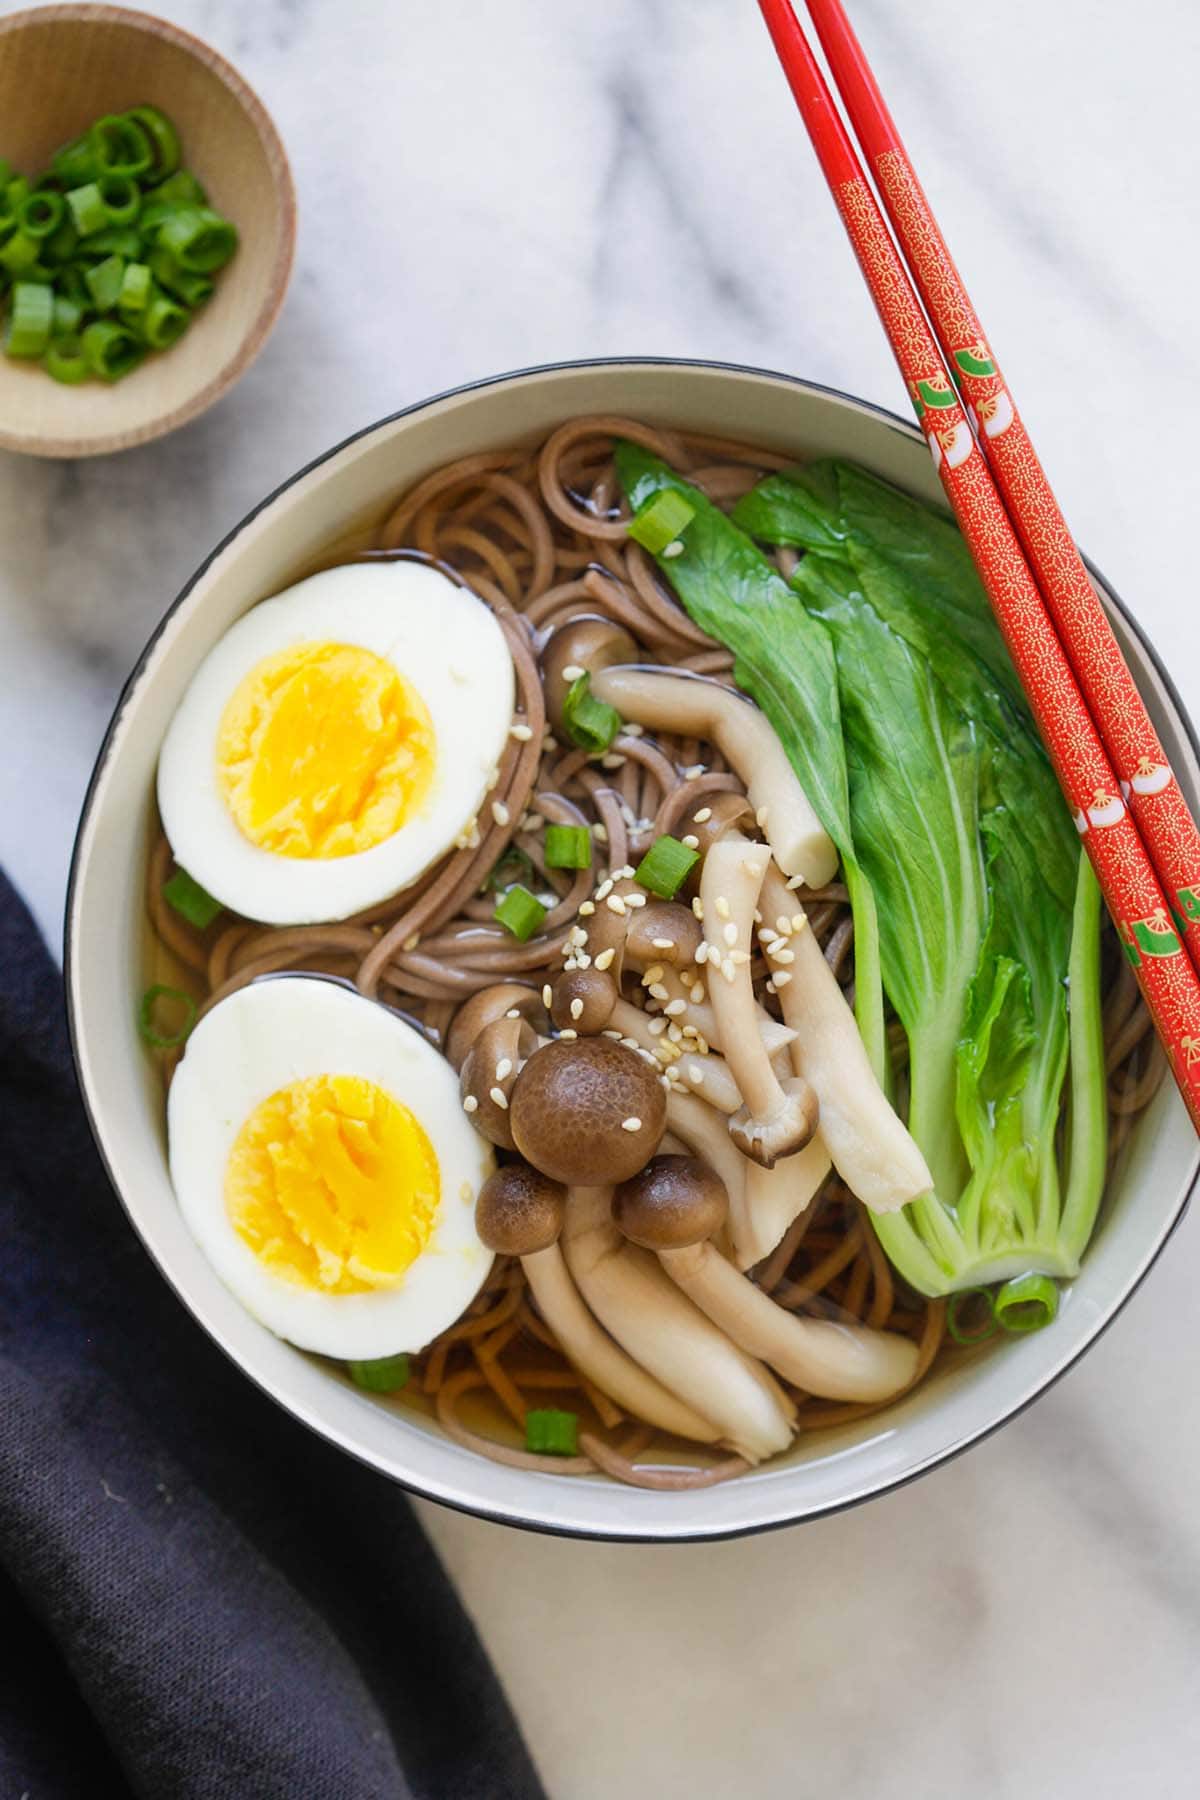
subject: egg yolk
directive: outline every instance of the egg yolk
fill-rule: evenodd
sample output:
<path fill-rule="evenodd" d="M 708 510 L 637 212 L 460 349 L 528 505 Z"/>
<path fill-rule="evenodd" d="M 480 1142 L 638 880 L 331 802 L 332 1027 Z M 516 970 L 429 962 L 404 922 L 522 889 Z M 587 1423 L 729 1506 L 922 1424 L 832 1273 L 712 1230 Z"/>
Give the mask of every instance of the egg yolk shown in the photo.
<path fill-rule="evenodd" d="M 430 788 L 435 766 L 435 735 L 424 701 L 389 661 L 359 646 L 328 642 L 297 644 L 260 661 L 242 681 L 225 708 L 217 735 L 217 773 L 221 793 L 243 835 L 260 848 L 288 858 L 334 859 L 366 851 L 392 836 L 420 807 Z"/>
<path fill-rule="evenodd" d="M 358 1076 L 320 1075 L 290 1084 L 260 1104 L 243 1124 L 230 1154 L 224 1182 L 225 1209 L 238 1235 L 272 1273 L 313 1291 L 342 1295 L 395 1286 L 428 1244 L 440 1197 L 439 1164 L 430 1140 L 413 1114 L 376 1084 Z"/>

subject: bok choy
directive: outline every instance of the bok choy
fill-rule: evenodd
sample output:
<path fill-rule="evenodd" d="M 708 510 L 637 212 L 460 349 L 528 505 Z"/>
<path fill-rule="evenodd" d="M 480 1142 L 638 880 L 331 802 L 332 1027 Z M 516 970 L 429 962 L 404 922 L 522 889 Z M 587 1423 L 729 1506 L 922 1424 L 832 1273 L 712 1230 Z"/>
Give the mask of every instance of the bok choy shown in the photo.
<path fill-rule="evenodd" d="M 907 1096 L 908 1124 L 934 1175 L 933 1192 L 873 1223 L 894 1265 L 916 1289 L 935 1296 L 1033 1273 L 1073 1276 L 1095 1220 L 1104 1175 L 1106 1116 L 1099 992 L 1099 894 L 965 545 L 950 520 L 851 466 L 833 461 L 765 479 L 727 516 L 660 460 L 639 447 L 621 444 L 617 472 L 635 513 L 663 493 L 674 493 L 694 510 L 671 557 L 658 566 L 691 616 L 735 653 L 735 679 L 765 710 L 841 857 L 855 919 L 855 1006 L 860 1028 L 880 1081 Z M 904 1026 L 908 1070 L 891 1067 L 884 1030 L 885 1002 Z M 789 582 L 759 547 L 763 544 L 802 552 Z"/>

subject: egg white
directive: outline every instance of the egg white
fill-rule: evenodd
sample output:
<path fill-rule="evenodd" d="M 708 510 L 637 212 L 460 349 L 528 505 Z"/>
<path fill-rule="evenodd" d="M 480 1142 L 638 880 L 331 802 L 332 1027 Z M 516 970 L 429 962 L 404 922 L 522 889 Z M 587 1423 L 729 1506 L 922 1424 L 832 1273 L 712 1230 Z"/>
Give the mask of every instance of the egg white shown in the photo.
<path fill-rule="evenodd" d="M 400 561 L 351 565 L 322 572 L 257 605 L 227 631 L 200 665 L 168 729 L 160 754 L 157 786 L 160 815 L 176 861 L 225 906 L 254 920 L 281 925 L 340 920 L 401 890 L 448 849 L 478 812 L 513 721 L 514 669 L 501 629 L 485 604 L 427 564 Z M 226 706 L 243 679 L 264 659 L 297 644 L 315 641 L 355 644 L 391 662 L 419 694 L 429 712 L 436 739 L 432 784 L 417 813 L 389 838 L 367 850 L 337 859 L 289 858 L 254 844 L 241 832 L 219 788 L 216 751 L 220 722 Z"/>
<path fill-rule="evenodd" d="M 347 1361 L 418 1350 L 457 1319 L 478 1292 L 494 1260 L 474 1229 L 474 1198 L 495 1163 L 491 1151 L 462 1113 L 456 1077 L 449 1064 L 417 1031 L 383 1007 L 323 977 L 298 975 L 273 978 L 249 985 L 220 1002 L 195 1028 L 171 1083 L 167 1106 L 170 1175 L 183 1216 L 199 1247 L 233 1295 L 271 1332 L 305 1349 Z M 287 1084 L 322 1074 L 351 1075 L 371 1080 L 412 1112 L 428 1136 L 439 1163 L 440 1199 L 428 1243 L 394 1288 L 340 1295 L 312 1291 L 271 1272 L 238 1235 L 226 1212 L 223 1182 L 231 1149 L 245 1121 L 255 1108 Z"/>

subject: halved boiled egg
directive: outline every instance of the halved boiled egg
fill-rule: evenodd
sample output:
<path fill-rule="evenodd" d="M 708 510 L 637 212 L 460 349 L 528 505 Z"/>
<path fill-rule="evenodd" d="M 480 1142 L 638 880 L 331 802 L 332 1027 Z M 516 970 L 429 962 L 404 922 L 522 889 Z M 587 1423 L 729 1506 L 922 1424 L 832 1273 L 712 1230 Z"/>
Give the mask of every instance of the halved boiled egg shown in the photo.
<path fill-rule="evenodd" d="M 221 1001 L 196 1025 L 168 1092 L 170 1174 L 183 1215 L 196 1242 L 232 1293 L 270 1331 L 305 1349 L 345 1360 L 364 1360 L 421 1348 L 458 1318 L 484 1283 L 493 1259 L 474 1231 L 474 1201 L 494 1162 L 489 1147 L 467 1123 L 452 1068 L 415 1029 L 384 1007 L 323 976 L 287 975 L 255 982 Z"/>
<path fill-rule="evenodd" d="M 496 619 L 481 601 L 427 564 L 402 562 L 353 564 L 319 573 L 253 608 L 230 628 L 200 665 L 168 729 L 159 760 L 157 802 L 175 860 L 224 905 L 255 920 L 281 925 L 338 920 L 388 897 L 413 881 L 464 833 L 492 783 L 512 720 L 514 677 L 511 657 Z"/>

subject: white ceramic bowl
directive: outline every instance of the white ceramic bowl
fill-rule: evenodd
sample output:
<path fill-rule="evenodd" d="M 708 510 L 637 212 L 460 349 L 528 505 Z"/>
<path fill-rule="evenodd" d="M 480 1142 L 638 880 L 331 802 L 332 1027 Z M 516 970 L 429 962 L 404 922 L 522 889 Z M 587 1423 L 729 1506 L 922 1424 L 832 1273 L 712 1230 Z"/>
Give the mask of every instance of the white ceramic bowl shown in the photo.
<path fill-rule="evenodd" d="M 572 414 L 610 412 L 736 437 L 796 455 L 839 454 L 932 501 L 941 493 L 916 429 L 864 403 L 778 375 L 721 366 L 646 360 L 579 364 L 526 371 L 452 392 L 387 419 L 331 451 L 254 509 L 210 557 L 171 607 L 141 657 L 117 708 L 94 773 L 77 838 L 68 903 L 66 960 L 70 1017 L 81 1084 L 100 1151 L 137 1232 L 184 1303 L 227 1354 L 271 1396 L 314 1430 L 417 1493 L 488 1517 L 556 1532 L 645 1540 L 689 1540 L 749 1532 L 821 1515 L 906 1482 L 979 1440 L 1039 1395 L 1093 1343 L 1142 1279 L 1184 1211 L 1200 1158 L 1185 1112 L 1168 1082 L 1141 1123 L 1078 1280 L 1066 1295 L 1054 1328 L 1006 1343 L 968 1368 L 940 1372 L 883 1418 L 794 1449 L 787 1458 L 714 1489 L 678 1494 L 641 1491 L 603 1479 L 563 1479 L 502 1467 L 456 1445 L 432 1426 L 353 1388 L 334 1369 L 294 1350 L 257 1324 L 222 1286 L 182 1223 L 167 1176 L 161 1089 L 135 1035 L 135 998 L 142 988 L 143 883 L 156 759 L 164 731 L 197 663 L 242 611 L 283 586 L 348 524 L 381 516 L 390 498 L 449 459 L 544 433 Z M 1096 578 L 1182 787 L 1194 807 L 1200 800 L 1200 761 L 1188 721 L 1144 638 L 1105 585 Z"/>

